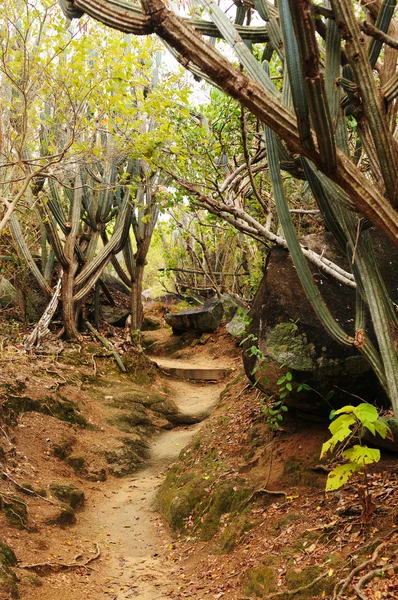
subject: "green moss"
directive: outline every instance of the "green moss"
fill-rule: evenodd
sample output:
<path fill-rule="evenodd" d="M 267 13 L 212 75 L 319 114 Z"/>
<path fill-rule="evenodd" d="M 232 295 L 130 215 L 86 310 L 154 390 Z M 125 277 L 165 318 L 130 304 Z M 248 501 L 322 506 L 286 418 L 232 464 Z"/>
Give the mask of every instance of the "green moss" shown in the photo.
<path fill-rule="evenodd" d="M 86 420 L 80 412 L 77 404 L 61 396 L 46 396 L 39 400 L 35 400 L 25 396 L 16 396 L 8 395 L 3 405 L 3 410 L 7 423 L 12 424 L 16 424 L 16 416 L 23 413 L 32 411 L 52 416 L 60 420 L 87 427 L 88 425 Z"/>
<path fill-rule="evenodd" d="M 291 485 L 300 485 L 317 488 L 324 486 L 324 477 L 314 471 L 309 469 L 303 464 L 301 460 L 294 456 L 291 456 L 284 464 L 284 468 L 283 475 L 286 481 Z"/>
<path fill-rule="evenodd" d="M 3 498 L 1 503 L 1 507 L 4 511 L 7 521 L 9 525 L 15 528 L 23 530 L 27 529 L 28 513 L 26 504 L 22 500 L 16 496 L 12 497 Z"/>
<path fill-rule="evenodd" d="M 5 567 L 13 567 L 17 565 L 18 561 L 14 552 L 11 548 L 4 543 L 0 541 L 0 564 Z"/>
<path fill-rule="evenodd" d="M 298 568 L 289 569 L 286 573 L 286 582 L 289 590 L 293 590 L 307 585 L 314 581 L 322 572 L 322 568 L 317 566 L 310 566 L 303 569 L 296 569 Z M 297 597 L 301 600 L 311 600 L 316 597 L 320 597 L 321 593 L 325 592 L 327 597 L 333 590 L 334 584 L 333 578 L 326 578 L 321 580 L 306 590 L 301 591 Z M 292 597 L 287 595 L 281 597 L 281 600 L 286 600 Z"/>
<path fill-rule="evenodd" d="M 75 440 L 74 438 L 68 438 L 63 440 L 58 444 L 54 444 L 53 447 L 53 451 L 55 457 L 62 459 L 60 460 L 64 460 L 72 453 L 73 447 Z"/>
<path fill-rule="evenodd" d="M 17 583 L 18 579 L 11 568 L 17 565 L 18 561 L 12 549 L 4 543 L 0 541 L 0 598 L 10 598 L 14 600 L 19 598 Z"/>
<path fill-rule="evenodd" d="M 292 523 L 300 520 L 300 516 L 296 514 L 292 513 L 289 513 L 276 524 L 275 527 L 277 530 L 281 530 L 286 527 L 290 525 Z"/>
<path fill-rule="evenodd" d="M 113 450 L 105 453 L 105 457 L 109 465 L 109 472 L 116 477 L 122 477 L 133 473 L 144 466 L 145 460 L 149 459 L 149 446 L 147 440 L 137 435 L 136 439 L 126 438 L 121 438 L 123 445 Z"/>
<path fill-rule="evenodd" d="M 249 569 L 245 572 L 244 579 L 243 581 L 245 594 L 250 595 L 254 594 L 257 597 L 261 598 L 270 593 L 274 592 L 276 589 L 277 575 L 277 571 L 272 565 L 273 560 L 269 565 L 263 565 L 255 568 Z"/>
<path fill-rule="evenodd" d="M 254 527 L 256 523 L 253 519 L 249 519 L 250 507 L 239 514 L 235 514 L 234 517 L 226 527 L 223 532 L 217 545 L 217 550 L 222 553 L 230 553 L 240 541 L 243 535 Z"/>
<path fill-rule="evenodd" d="M 67 484 L 53 483 L 49 486 L 51 492 L 53 496 L 65 503 L 67 503 L 74 509 L 80 507 L 84 504 L 85 498 L 83 491 L 72 484 Z"/>
<path fill-rule="evenodd" d="M 205 515 L 202 519 L 201 532 L 201 538 L 206 541 L 212 538 L 219 528 L 220 520 L 221 516 L 227 513 L 235 514 L 241 506 L 243 501 L 247 499 L 252 491 L 248 488 L 238 487 L 236 482 L 223 482 L 216 486 L 209 501 L 210 503 Z"/>
<path fill-rule="evenodd" d="M 47 521 L 48 524 L 54 525 L 58 525 L 62 527 L 76 523 L 76 518 L 74 509 L 68 504 L 64 503 L 60 503 L 58 509 L 58 513 L 52 518 Z"/>
<path fill-rule="evenodd" d="M 212 482 L 199 477 L 196 472 L 188 472 L 182 473 L 180 465 L 174 465 L 169 471 L 164 482 L 159 489 L 156 499 L 156 508 L 165 516 L 173 530 L 183 530 L 185 526 L 185 522 L 195 508 L 203 501 L 207 494 L 204 489 Z"/>
<path fill-rule="evenodd" d="M 283 364 L 290 369 L 294 369 L 300 371 L 311 371 L 315 368 L 314 355 L 314 345 L 307 342 L 306 334 L 300 334 L 298 326 L 294 323 L 280 323 L 268 334 L 265 345 L 267 349 L 267 354 L 280 364 Z"/>
<path fill-rule="evenodd" d="M 70 456 L 67 460 L 67 464 L 76 472 L 80 472 L 84 469 L 85 463 L 85 459 L 83 456 L 79 456 L 75 455 L 76 456 Z"/>

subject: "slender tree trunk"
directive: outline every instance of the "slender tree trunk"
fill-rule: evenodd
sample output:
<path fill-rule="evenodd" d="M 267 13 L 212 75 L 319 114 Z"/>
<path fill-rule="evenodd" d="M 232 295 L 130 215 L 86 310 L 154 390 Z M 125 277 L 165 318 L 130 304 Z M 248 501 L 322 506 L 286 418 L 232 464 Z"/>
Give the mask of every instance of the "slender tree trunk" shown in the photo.
<path fill-rule="evenodd" d="M 136 263 L 134 277 L 132 282 L 131 297 L 131 340 L 138 350 L 142 350 L 141 343 L 141 329 L 143 318 L 142 289 L 145 263 Z"/>
<path fill-rule="evenodd" d="M 74 284 L 75 275 L 78 268 L 78 262 L 76 258 L 70 265 L 68 269 L 64 270 L 62 281 L 62 305 L 63 323 L 65 331 L 65 336 L 67 340 L 72 340 L 78 338 L 79 335 L 76 324 L 75 303 L 73 300 Z"/>

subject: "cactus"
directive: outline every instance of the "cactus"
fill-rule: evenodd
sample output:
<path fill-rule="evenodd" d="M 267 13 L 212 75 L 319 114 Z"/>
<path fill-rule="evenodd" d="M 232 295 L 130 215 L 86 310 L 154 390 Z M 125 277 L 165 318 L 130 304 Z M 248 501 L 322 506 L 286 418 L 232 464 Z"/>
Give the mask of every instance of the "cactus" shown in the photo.
<path fill-rule="evenodd" d="M 269 61 L 276 52 L 283 70 L 283 94 L 275 88 L 271 79 L 245 41 L 236 24 L 242 22 L 241 6 L 237 11 L 234 25 L 218 4 L 210 0 L 198 0 L 221 35 L 232 47 L 245 71 L 243 74 L 213 46 L 201 39 L 187 23 L 164 6 L 161 0 L 142 0 L 142 11 L 123 2 L 109 3 L 105 12 L 100 1 L 73 0 L 69 4 L 112 27 L 129 29 L 140 35 L 155 31 L 171 46 L 183 64 L 189 66 L 246 106 L 265 126 L 269 167 L 279 218 L 304 288 L 322 322 L 331 334 L 341 342 L 355 345 L 369 360 L 391 400 L 394 410 L 398 415 L 398 363 L 394 343 L 397 319 L 376 265 L 368 229 L 371 222 L 398 245 L 398 143 L 394 135 L 398 83 L 396 69 L 396 49 L 385 44 L 396 2 L 382 1 L 379 7 L 371 7 L 376 25 L 359 22 L 351 0 L 325 0 L 323 6 L 315 6 L 308 0 L 279 0 L 277 5 L 266 0 L 255 0 L 255 10 L 265 23 L 269 37 L 262 56 Z M 355 331 L 345 333 L 333 320 L 308 275 L 308 270 L 291 222 L 280 174 L 281 167 L 293 175 L 300 154 L 303 169 L 315 199 L 330 229 L 353 263 L 352 270 L 358 291 Z M 363 175 L 348 141 L 349 119 L 355 120 L 355 148 L 370 158 L 368 178 Z M 372 347 L 365 335 L 365 342 L 359 342 L 358 334 L 364 327 L 364 305 L 368 305 L 379 348 Z M 367 45 L 363 43 L 363 32 L 376 31 Z M 379 83 L 375 78 L 373 69 L 378 59 Z M 384 46 L 384 62 L 380 62 L 381 51 Z"/>

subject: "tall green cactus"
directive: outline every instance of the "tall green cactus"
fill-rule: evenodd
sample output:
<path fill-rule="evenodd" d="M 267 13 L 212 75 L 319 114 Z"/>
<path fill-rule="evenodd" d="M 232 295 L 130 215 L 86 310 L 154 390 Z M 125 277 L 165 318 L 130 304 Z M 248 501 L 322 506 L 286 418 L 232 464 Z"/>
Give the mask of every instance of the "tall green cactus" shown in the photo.
<path fill-rule="evenodd" d="M 142 11 L 119 0 L 107 4 L 106 12 L 100 0 L 68 0 L 69 10 L 82 10 L 112 27 L 127 28 L 139 35 L 155 31 L 171 46 L 181 62 L 212 81 L 223 90 L 238 100 L 265 124 L 271 177 L 280 219 L 303 285 L 320 319 L 335 338 L 356 345 L 372 364 L 398 415 L 398 365 L 394 342 L 397 320 L 375 262 L 368 230 L 370 220 L 398 245 L 398 143 L 396 137 L 397 60 L 390 60 L 394 49 L 384 45 L 386 39 L 378 34 L 387 31 L 397 2 L 389 0 L 381 1 L 379 8 L 372 7 L 377 33 L 365 43 L 363 32 L 370 29 L 358 20 L 358 13 L 351 0 L 326 0 L 323 6 L 316 6 L 309 0 L 280 0 L 276 3 L 255 0 L 255 10 L 265 23 L 269 38 L 263 51 L 263 57 L 269 61 L 277 54 L 283 74 L 282 95 L 256 57 L 260 55 L 245 44 L 239 29 L 213 0 L 198 0 L 222 36 L 232 47 L 244 70 L 240 71 L 213 46 L 203 41 L 190 26 L 166 7 L 161 0 L 142 0 Z M 295 176 L 298 155 L 301 155 L 305 175 L 325 220 L 341 246 L 348 252 L 358 291 L 356 329 L 346 335 L 333 322 L 307 275 L 305 263 L 288 215 L 280 173 L 282 167 Z M 364 328 L 364 303 L 368 306 L 378 343 L 377 349 L 370 344 L 366 333 L 364 342 L 359 334 Z M 365 177 L 357 162 L 352 143 L 350 148 L 348 129 L 355 142 L 355 149 L 368 157 L 370 167 Z M 236 23 L 242 23 L 240 11 L 235 18 Z M 376 60 L 380 84 L 374 74 Z M 384 64 L 379 58 L 384 47 Z M 350 126 L 349 119 L 355 121 L 355 130 Z"/>

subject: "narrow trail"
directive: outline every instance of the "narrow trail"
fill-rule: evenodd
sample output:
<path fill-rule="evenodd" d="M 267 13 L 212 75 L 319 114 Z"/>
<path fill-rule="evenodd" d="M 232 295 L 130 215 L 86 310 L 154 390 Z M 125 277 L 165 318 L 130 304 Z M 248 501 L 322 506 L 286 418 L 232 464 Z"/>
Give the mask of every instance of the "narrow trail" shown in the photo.
<path fill-rule="evenodd" d="M 115 600 L 125 600 L 136 597 L 142 600 L 165 600 L 176 597 L 176 566 L 167 559 L 167 549 L 172 541 L 152 507 L 157 487 L 163 482 L 166 468 L 177 459 L 180 452 L 190 441 L 204 423 L 191 426 L 183 426 L 163 433 L 154 439 L 151 445 L 151 456 L 147 467 L 134 476 L 119 480 L 112 480 L 102 489 L 100 498 L 94 494 L 90 504 L 80 516 L 76 531 L 80 536 L 97 540 L 102 549 L 103 556 L 94 566 L 98 568 L 97 585 L 100 581 L 101 594 L 97 590 L 93 596 L 86 592 L 75 597 L 81 599 L 92 598 L 111 598 Z M 192 415 L 207 415 L 217 401 L 226 384 L 221 381 L 195 381 L 173 378 L 167 380 L 173 399 L 182 413 Z M 175 360 L 172 364 L 180 369 L 191 369 L 193 364 Z M 199 369 L 203 370 L 201 374 L 206 380 L 206 367 L 194 365 L 199 377 Z M 159 361 L 162 367 L 167 368 L 166 362 Z M 214 363 L 210 366 L 215 371 Z"/>

